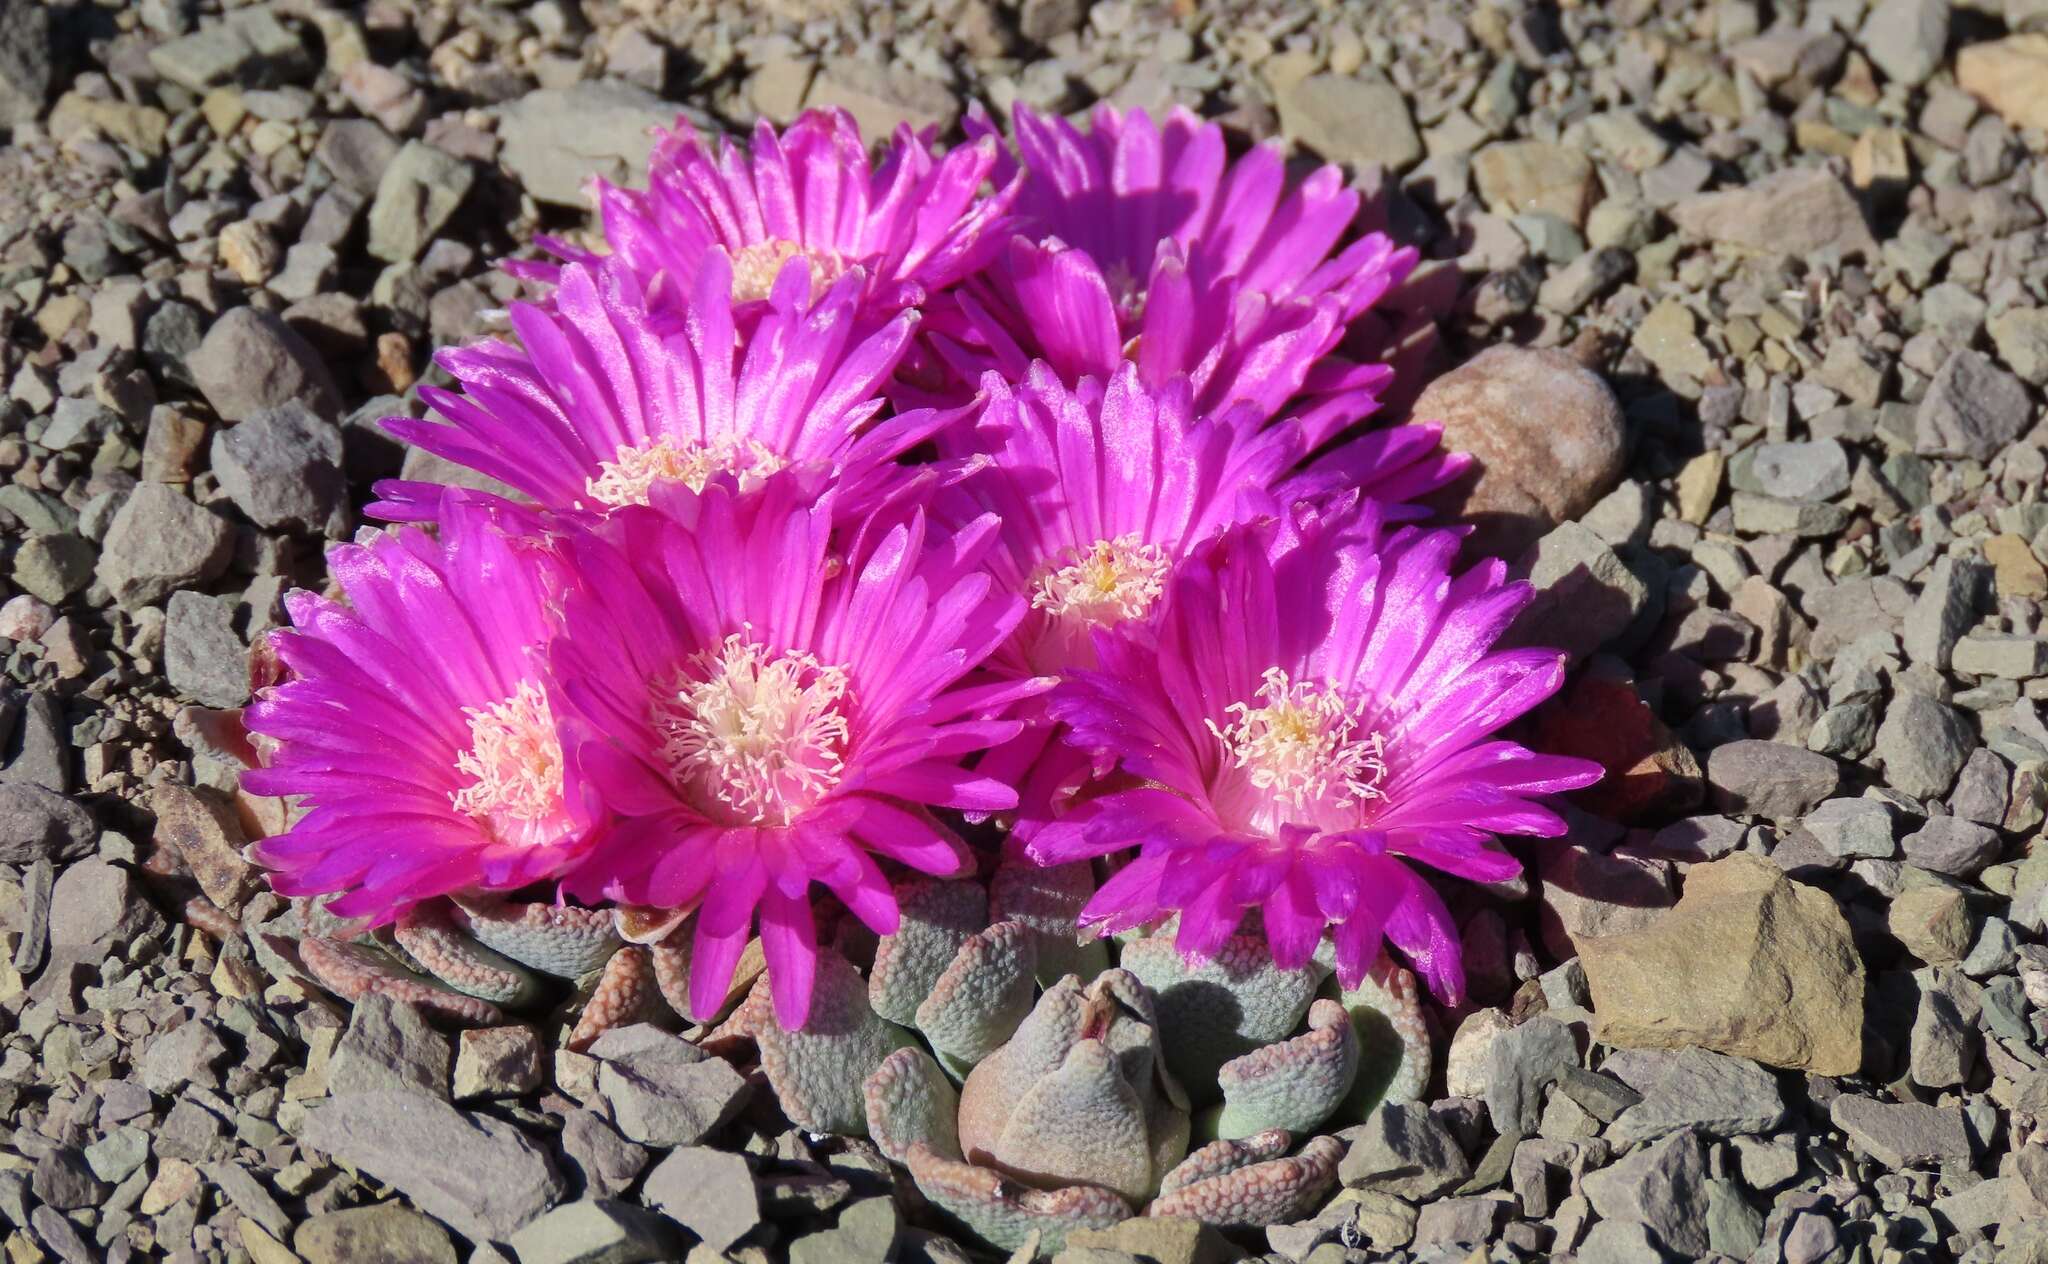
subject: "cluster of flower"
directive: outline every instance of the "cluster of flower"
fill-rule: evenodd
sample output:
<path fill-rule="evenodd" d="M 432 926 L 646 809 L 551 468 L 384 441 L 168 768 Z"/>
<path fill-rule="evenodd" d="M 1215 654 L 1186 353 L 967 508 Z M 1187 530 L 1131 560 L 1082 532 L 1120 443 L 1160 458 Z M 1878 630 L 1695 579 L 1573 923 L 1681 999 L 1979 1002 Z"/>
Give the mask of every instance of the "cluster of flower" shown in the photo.
<path fill-rule="evenodd" d="M 1463 983 L 1454 926 L 1441 899 L 1408 861 L 1480 881 L 1517 872 L 1495 834 L 1562 832 L 1536 796 L 1589 784 L 1599 769 L 1492 737 L 1559 686 L 1559 653 L 1492 648 L 1529 595 L 1494 562 L 1452 574 L 1461 536 L 1410 505 L 1463 468 L 1428 426 L 1360 430 L 1391 370 L 1344 358 L 1345 335 L 1415 260 L 1377 233 L 1346 244 L 1360 200 L 1328 166 L 1294 184 L 1272 147 L 1230 160 L 1218 126 L 1102 110 L 1087 130 L 1019 111 L 1013 152 L 981 117 L 943 158 L 904 128 L 876 167 L 845 114 L 813 113 L 741 150 L 674 133 L 659 140 L 646 192 L 599 188 L 606 254 L 546 243 L 558 262 L 510 264 L 539 295 L 508 314 L 514 336 L 441 353 L 461 392 L 422 391 L 443 420 L 387 422 L 406 441 L 507 484 L 519 499 L 417 482 L 381 483 L 372 513 L 409 525 L 334 549 L 329 564 L 343 600 L 295 592 L 274 649 L 289 675 L 246 711 L 266 764 L 245 778 L 252 793 L 304 796 L 304 817 L 255 851 L 285 895 L 337 894 L 330 911 L 374 925 L 439 895 L 551 884 L 566 899 L 694 910 L 690 991 L 698 1010 L 717 1006 L 744 945 L 759 934 L 780 1021 L 806 1019 L 817 952 L 814 901 L 826 892 L 878 934 L 896 929 L 891 871 L 971 872 L 962 819 L 1008 824 L 1007 842 L 1041 864 L 1103 863 L 1110 874 L 1081 916 L 1105 934 L 1175 916 L 1183 952 L 1210 953 L 1256 908 L 1279 963 L 1302 965 L 1328 934 L 1340 976 L 1355 982 L 1390 941 L 1444 994 Z"/>

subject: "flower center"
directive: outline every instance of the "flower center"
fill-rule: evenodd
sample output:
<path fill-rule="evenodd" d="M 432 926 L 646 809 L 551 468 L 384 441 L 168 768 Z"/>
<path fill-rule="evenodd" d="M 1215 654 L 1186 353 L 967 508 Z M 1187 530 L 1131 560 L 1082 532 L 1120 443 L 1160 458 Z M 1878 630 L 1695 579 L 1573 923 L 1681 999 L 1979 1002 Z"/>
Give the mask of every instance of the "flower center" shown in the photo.
<path fill-rule="evenodd" d="M 1118 260 L 1110 263 L 1104 270 L 1104 279 L 1114 308 L 1120 322 L 1126 330 L 1142 322 L 1148 300 L 1147 278 L 1136 274 L 1124 261 Z"/>
<path fill-rule="evenodd" d="M 789 260 L 800 256 L 804 258 L 810 272 L 811 296 L 814 300 L 845 272 L 845 264 L 835 253 L 821 250 L 806 251 L 796 242 L 777 238 L 746 246 L 732 255 L 732 298 L 735 303 L 764 300 L 772 293 L 776 278 Z"/>
<path fill-rule="evenodd" d="M 522 681 L 509 698 L 489 706 L 464 708 L 471 734 L 471 746 L 457 757 L 456 770 L 472 778 L 472 783 L 450 796 L 455 809 L 480 820 L 503 817 L 524 823 L 542 821 L 560 810 L 563 769 L 562 752 L 547 697 L 535 681 Z"/>
<path fill-rule="evenodd" d="M 1116 538 L 1099 540 L 1079 552 L 1075 560 L 1046 572 L 1036 583 L 1030 604 L 1054 616 L 1069 617 L 1091 624 L 1106 626 L 1145 616 L 1160 595 L 1171 563 L 1160 547 L 1142 542 L 1140 535 L 1133 533 Z"/>
<path fill-rule="evenodd" d="M 700 804 L 718 803 L 736 822 L 784 826 L 828 794 L 840 779 L 850 728 L 844 705 L 849 681 L 844 667 L 828 666 L 806 652 L 776 652 L 736 632 L 717 649 L 696 655 L 666 690 L 656 691 L 653 721 L 663 741 L 660 754 L 677 786 L 698 793 Z"/>
<path fill-rule="evenodd" d="M 679 481 L 698 493 L 712 477 L 721 472 L 735 472 L 744 483 L 765 479 L 785 466 L 784 458 L 755 439 L 724 438 L 710 444 L 680 443 L 664 438 L 636 447 L 620 447 L 612 460 L 600 463 L 600 474 L 585 481 L 588 496 L 609 508 L 649 504 L 652 486 L 662 481 Z"/>
<path fill-rule="evenodd" d="M 1289 810 L 1301 813 L 1335 796 L 1333 806 L 1343 807 L 1384 796 L 1379 787 L 1387 772 L 1382 734 L 1361 729 L 1362 701 L 1348 699 L 1332 688 L 1292 682 L 1284 669 L 1268 668 L 1255 697 L 1260 704 L 1236 703 L 1225 710 L 1236 718 L 1225 728 L 1208 719 L 1205 724 L 1233 756 L 1235 766 L 1247 770 L 1252 786 L 1264 791 Z"/>

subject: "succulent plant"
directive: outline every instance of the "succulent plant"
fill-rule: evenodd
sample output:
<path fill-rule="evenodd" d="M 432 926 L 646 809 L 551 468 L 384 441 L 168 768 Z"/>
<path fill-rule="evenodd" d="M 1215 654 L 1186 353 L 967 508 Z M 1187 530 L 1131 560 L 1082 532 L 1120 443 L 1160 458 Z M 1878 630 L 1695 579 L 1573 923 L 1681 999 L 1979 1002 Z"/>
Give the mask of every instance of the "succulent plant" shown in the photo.
<path fill-rule="evenodd" d="M 391 926 L 365 932 L 326 913 L 317 900 L 293 899 L 294 915 L 271 927 L 298 934 L 270 937 L 269 948 L 318 986 L 351 1003 L 372 992 L 388 995 L 459 1024 L 488 1025 L 504 1021 L 506 1011 L 532 1011 L 570 984 L 568 1048 L 581 1050 L 608 1029 L 661 1016 L 664 997 L 680 1014 L 687 985 L 689 939 L 681 919 L 630 908 L 595 910 L 553 903 L 442 898 L 417 905 Z M 736 976 L 748 982 L 761 971 L 757 950 Z"/>
<path fill-rule="evenodd" d="M 867 978 L 839 951 L 821 957 L 811 1021 L 801 1032 L 777 1024 L 764 979 L 709 1042 L 724 1053 L 753 1041 L 764 1076 L 794 1124 L 815 1131 L 870 1135 L 888 1158 L 904 1165 L 925 1197 L 995 1246 L 1014 1250 L 1038 1230 L 1041 1250 L 1057 1250 L 1071 1229 L 1106 1226 L 1139 1214 L 1190 1217 L 1223 1227 L 1275 1224 L 1306 1214 L 1334 1180 L 1341 1143 L 1310 1133 L 1334 1121 L 1356 1119 L 1382 1097 L 1414 1098 L 1428 1075 L 1428 1048 L 1412 974 L 1384 962 L 1355 992 L 1334 993 L 1325 964 L 1280 971 L 1257 934 L 1238 935 L 1211 961 L 1190 965 L 1157 933 L 1117 945 L 1122 964 L 1091 976 L 1066 973 L 1038 991 L 1041 956 L 1071 948 L 1074 931 L 1028 926 L 988 894 L 1030 886 L 1029 876 L 1004 868 L 990 884 L 926 880 L 901 888 L 902 928 L 875 944 Z M 1090 881 L 1085 873 L 1046 876 L 1031 889 L 1072 892 Z"/>
<path fill-rule="evenodd" d="M 1171 925 L 1112 944 L 1075 942 L 1074 914 L 1094 887 L 1087 865 L 1048 870 L 1006 861 L 987 881 L 914 879 L 897 887 L 902 914 L 897 933 L 864 942 L 855 922 L 841 922 L 838 946 L 819 955 L 810 1018 L 800 1031 L 779 1023 L 757 942 L 743 955 L 726 1019 L 702 1037 L 707 1050 L 756 1062 L 792 1124 L 814 1132 L 870 1136 L 934 1204 L 996 1247 L 1017 1249 L 1037 1230 L 1041 1251 L 1057 1251 L 1071 1229 L 1106 1226 L 1136 1215 L 1191 1217 L 1224 1228 L 1280 1223 L 1309 1213 L 1334 1180 L 1342 1144 L 1316 1131 L 1362 1118 L 1378 1100 L 1414 1100 L 1429 1075 L 1429 1047 L 1413 975 L 1383 959 L 1357 990 L 1338 991 L 1327 962 L 1279 969 L 1254 924 L 1205 961 L 1191 963 L 1172 947 Z M 364 934 L 306 899 L 273 928 L 295 930 L 295 944 L 270 937 L 269 947 L 313 982 L 346 1000 L 386 993 L 458 1023 L 487 1024 L 543 1004 L 573 980 L 567 1046 L 580 1050 L 609 1028 L 686 1012 L 691 928 L 686 916 L 461 897 L 421 903 L 392 926 Z"/>

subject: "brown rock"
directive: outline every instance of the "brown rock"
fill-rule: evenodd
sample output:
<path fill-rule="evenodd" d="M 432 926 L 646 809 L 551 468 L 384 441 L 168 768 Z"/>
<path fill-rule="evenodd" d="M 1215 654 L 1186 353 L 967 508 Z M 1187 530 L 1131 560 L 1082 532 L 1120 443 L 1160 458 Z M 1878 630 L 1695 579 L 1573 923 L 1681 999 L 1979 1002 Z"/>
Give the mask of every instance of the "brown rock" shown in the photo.
<path fill-rule="evenodd" d="M 236 915 L 257 885 L 252 866 L 241 855 L 247 841 L 234 805 L 219 794 L 174 783 L 162 783 L 151 793 L 150 806 L 157 818 L 155 842 L 175 850 L 209 899 L 223 910 Z"/>
<path fill-rule="evenodd" d="M 2048 130 L 2048 33 L 2023 33 L 2000 40 L 1969 45 L 1958 52 L 1956 60 L 1957 82 L 1964 90 L 1977 97 L 2014 127 Z"/>
<path fill-rule="evenodd" d="M 1793 882 L 1766 858 L 1742 853 L 1692 868 L 1679 903 L 1644 930 L 1576 940 L 1592 996 L 1599 1040 L 1615 1046 L 1642 1048 L 1703 1048 L 1830 1076 L 1854 1074 L 1862 1058 L 1864 972 L 1845 919 L 1828 894 Z"/>
<path fill-rule="evenodd" d="M 1597 659 L 1539 713 L 1534 747 L 1542 752 L 1595 760 L 1608 770 L 1602 781 L 1573 795 L 1574 802 L 1596 815 L 1626 823 L 1649 819 L 1660 820 L 1684 814 L 1704 800 L 1705 782 L 1697 759 L 1643 701 L 1625 668 L 1611 660 Z"/>
<path fill-rule="evenodd" d="M 1431 499 L 1439 509 L 1462 516 L 1477 528 L 1470 548 L 1498 555 L 1518 556 L 1554 526 L 1583 514 L 1612 489 L 1624 469 L 1625 435 L 1621 409 L 1604 381 L 1562 350 L 1500 346 L 1487 349 L 1456 369 L 1435 379 L 1417 398 L 1411 414 L 1416 421 L 1440 423 L 1446 448 L 1474 456 L 1473 469 Z"/>

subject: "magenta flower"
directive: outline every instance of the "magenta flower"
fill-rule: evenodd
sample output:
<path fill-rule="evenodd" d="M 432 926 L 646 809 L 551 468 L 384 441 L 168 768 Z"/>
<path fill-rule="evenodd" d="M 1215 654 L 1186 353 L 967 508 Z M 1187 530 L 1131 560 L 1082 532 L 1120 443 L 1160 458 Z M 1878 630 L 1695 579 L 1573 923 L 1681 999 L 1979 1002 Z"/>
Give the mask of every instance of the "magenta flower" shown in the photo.
<path fill-rule="evenodd" d="M 648 189 L 642 193 L 600 181 L 597 195 L 607 245 L 643 295 L 663 272 L 683 283 L 697 276 L 707 255 L 720 248 L 733 259 L 729 291 L 735 303 L 767 299 L 790 261 L 801 259 L 817 295 L 854 268 L 864 271 L 863 323 L 884 318 L 948 288 L 984 266 L 1020 184 L 1013 174 L 992 196 L 980 190 L 998 161 L 999 144 L 988 138 L 935 157 L 928 138 L 899 127 L 879 168 L 873 166 L 853 118 L 843 110 L 806 111 L 780 135 L 765 121 L 757 126 L 749 153 L 722 139 L 713 154 L 685 122 L 660 137 L 650 157 Z M 510 264 L 516 274 L 551 282 L 559 270 L 552 264 Z M 595 256 L 550 240 L 549 250 L 574 262 L 594 263 Z"/>
<path fill-rule="evenodd" d="M 269 689 L 245 711 L 246 724 L 269 751 L 266 767 L 244 773 L 243 786 L 256 795 L 304 795 L 310 810 L 289 832 L 256 843 L 252 855 L 271 870 L 272 887 L 288 897 L 346 892 L 327 906 L 335 914 L 381 925 L 422 900 L 453 892 L 515 889 L 556 874 L 582 854 L 597 812 L 563 759 L 555 718 L 560 702 L 544 671 L 542 648 L 562 578 L 548 555 L 501 530 L 483 509 L 452 503 L 442 515 L 440 539 L 412 527 L 330 550 L 329 567 L 347 599 L 346 606 L 302 590 L 286 598 L 295 630 L 274 634 L 273 648 L 293 678 Z"/>
<path fill-rule="evenodd" d="M 1001 526 L 984 564 L 1001 590 L 1024 596 L 1030 608 L 990 665 L 1018 677 L 1057 674 L 1094 663 L 1093 630 L 1150 622 L 1174 565 L 1193 547 L 1228 524 L 1275 512 L 1288 494 L 1288 475 L 1308 451 L 1297 424 L 1261 430 L 1224 418 L 1195 417 L 1187 379 L 1174 379 L 1155 390 L 1142 385 L 1134 366 L 1123 364 L 1107 382 L 1085 377 L 1070 389 L 1041 361 L 1014 387 L 993 371 L 981 380 L 987 405 L 973 424 L 954 428 L 939 436 L 940 451 L 962 457 L 983 453 L 987 465 L 941 501 L 949 516 L 965 520 L 991 513 Z"/>
<path fill-rule="evenodd" d="M 1246 404 L 1196 418 L 1186 377 L 1149 390 L 1125 361 L 1107 383 L 1084 377 L 1070 390 L 1045 363 L 1037 361 L 1014 389 L 993 371 L 981 381 L 986 405 L 973 425 L 949 428 L 938 436 L 939 450 L 964 461 L 981 454 L 987 465 L 940 501 L 946 516 L 965 521 L 989 512 L 1002 524 L 985 563 L 1000 589 L 1024 596 L 1030 609 L 989 666 L 1012 677 L 1055 676 L 1095 665 L 1094 632 L 1119 627 L 1142 637 L 1153 621 L 1173 568 L 1190 550 L 1229 524 L 1272 515 L 1292 501 L 1366 487 L 1367 493 L 1401 501 L 1433 485 L 1439 453 L 1433 432 L 1411 426 L 1375 432 L 1342 445 L 1300 469 L 1309 447 L 1299 420 L 1287 419 L 1262 429 Z M 1022 800 L 1015 836 L 1026 840 L 1088 776 L 1088 761 L 1076 749 L 1051 740 L 1052 728 L 1035 705 L 1024 712 L 1033 722 L 1013 741 L 983 758 L 981 768 L 1018 784 Z"/>
<path fill-rule="evenodd" d="M 960 766 L 962 756 L 1010 739 L 1020 726 L 1001 713 L 1045 686 L 1033 680 L 961 684 L 1013 630 L 1024 604 L 997 589 L 978 563 L 996 524 L 979 519 L 942 540 L 930 539 L 921 509 L 865 524 L 843 550 L 833 544 L 830 496 L 813 506 L 796 480 L 783 476 L 744 498 L 715 483 L 698 496 L 674 485 L 657 491 L 654 508 L 629 508 L 565 545 L 580 583 L 570 592 L 551 662 L 567 699 L 589 726 L 569 755 L 620 818 L 563 886 L 574 896 L 698 910 L 689 991 L 700 1018 L 717 1007 L 757 916 L 779 1020 L 793 1029 L 806 1019 L 816 958 L 810 887 L 824 885 L 877 934 L 896 929 L 897 907 L 877 856 L 929 874 L 957 875 L 970 865 L 960 840 L 929 812 L 934 807 L 996 812 L 1016 804 L 1011 788 Z"/>
<path fill-rule="evenodd" d="M 1588 761 L 1537 754 L 1490 735 L 1552 694 L 1564 678 L 1564 655 L 1544 649 L 1491 650 L 1532 593 L 1525 584 L 1503 584 L 1504 566 L 1494 561 L 1452 577 L 1459 532 L 1386 527 L 1379 507 L 1367 501 L 1231 529 L 1182 565 L 1171 586 L 1153 648 L 1125 635 L 1099 637 L 1100 670 L 1072 675 L 1052 694 L 1051 712 L 1072 727 L 1071 742 L 1115 755 L 1131 784 L 1084 803 L 1028 845 L 1041 863 L 1063 863 L 1137 846 L 1136 855 L 1090 900 L 1082 919 L 1109 934 L 1178 913 L 1177 947 L 1195 957 L 1212 954 L 1255 907 L 1278 963 L 1304 965 L 1328 928 L 1342 982 L 1355 984 L 1375 960 L 1383 937 L 1407 954 L 1439 993 L 1455 1000 L 1464 985 L 1455 929 L 1443 902 L 1410 862 L 1481 882 L 1507 878 L 1520 870 L 1494 834 L 1561 835 L 1564 823 L 1534 797 L 1590 785 L 1602 770 Z"/>
<path fill-rule="evenodd" d="M 1289 191 L 1282 156 L 1265 145 L 1230 163 L 1221 127 L 1176 108 L 1162 129 L 1145 112 L 1098 108 L 1090 132 L 1019 106 L 1013 118 L 1023 168 L 1031 176 L 1016 202 L 1017 230 L 1003 267 L 958 296 L 965 319 L 946 322 L 959 367 L 989 359 L 1015 381 L 1030 358 L 1045 358 L 1064 378 L 1107 377 L 1128 354 L 1150 386 L 1184 373 L 1193 380 L 1198 413 L 1245 401 L 1270 418 L 1297 396 L 1352 395 L 1346 406 L 1312 418 L 1308 437 L 1316 444 L 1369 411 L 1372 394 L 1392 375 L 1384 366 L 1352 364 L 1330 355 L 1349 327 L 1414 266 L 1416 254 L 1373 232 L 1332 255 L 1351 226 L 1360 202 L 1335 166 L 1325 166 Z M 986 118 L 972 118 L 971 130 L 993 131 Z"/>
<path fill-rule="evenodd" d="M 648 500 L 652 487 L 669 480 L 700 490 L 713 476 L 730 475 L 749 487 L 781 468 L 803 467 L 838 482 L 841 509 L 851 515 L 872 507 L 913 476 L 894 459 L 955 418 L 949 412 L 916 409 L 879 420 L 880 396 L 914 329 L 915 312 L 903 312 L 863 336 L 856 327 L 865 279 L 857 270 L 838 279 L 814 305 L 806 266 L 793 260 L 783 267 L 756 318 L 737 319 L 728 260 L 714 247 L 694 277 L 687 320 L 657 321 L 631 292 L 631 279 L 615 262 L 565 267 L 552 305 L 516 304 L 510 314 L 518 345 L 494 340 L 439 353 L 438 360 L 463 386 L 463 394 L 423 386 L 422 394 L 447 423 L 396 417 L 383 423 L 394 435 L 510 485 L 550 512 L 586 519 Z M 438 485 L 385 480 L 370 512 L 400 521 L 427 519 L 442 502 Z"/>

